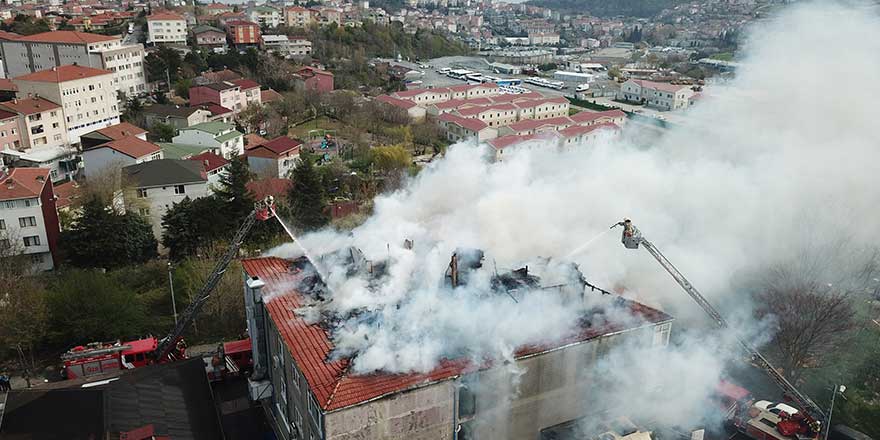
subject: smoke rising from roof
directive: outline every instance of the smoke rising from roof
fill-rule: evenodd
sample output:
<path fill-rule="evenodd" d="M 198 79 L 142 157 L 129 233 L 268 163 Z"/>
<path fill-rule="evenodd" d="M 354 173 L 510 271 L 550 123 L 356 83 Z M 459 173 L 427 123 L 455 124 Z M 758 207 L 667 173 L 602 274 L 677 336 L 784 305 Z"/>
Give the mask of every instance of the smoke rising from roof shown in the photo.
<path fill-rule="evenodd" d="M 689 110 L 688 124 L 672 128 L 648 148 L 636 144 L 632 123 L 621 138 L 609 137 L 560 151 L 535 143 L 507 154 L 503 163 L 488 163 L 484 149 L 458 144 L 398 192 L 377 197 L 373 216 L 349 235 L 328 230 L 303 236 L 303 245 L 318 256 L 355 245 L 370 260 L 388 262 L 386 275 L 371 289 L 368 277 L 352 276 L 327 259 L 332 301 L 324 306 L 347 319 L 335 330 L 334 341 L 341 355 L 353 355 L 355 371 L 427 371 L 444 357 L 457 355 L 505 357 L 519 345 L 570 333 L 584 311 L 601 305 L 602 296 L 586 294 L 586 304 L 539 290 L 525 291 L 518 304 L 506 296 L 484 294 L 495 268 L 515 268 L 540 256 L 562 259 L 623 217 L 629 217 L 727 316 L 738 316 L 741 330 L 759 334 L 767 327 L 753 322 L 750 300 L 734 288 L 740 277 L 794 257 L 807 246 L 821 247 L 824 240 L 846 234 L 852 243 L 877 244 L 880 230 L 874 223 L 880 206 L 877 165 L 880 161 L 877 132 L 880 59 L 880 22 L 874 9 L 834 3 L 794 5 L 778 16 L 755 26 L 743 50 L 742 66 L 733 81 L 708 87 L 700 104 Z M 636 350 L 611 352 L 604 362 L 615 378 L 639 385 L 632 390 L 620 389 L 622 398 L 633 397 L 650 382 L 692 391 L 664 397 L 664 405 L 652 405 L 660 413 L 673 408 L 706 411 L 693 406 L 694 397 L 708 396 L 725 363 L 737 351 L 704 348 L 723 345 L 724 333 L 703 333 L 698 340 L 687 336 L 667 354 L 649 358 L 651 362 L 665 362 L 665 375 L 648 374 L 631 358 Z M 597 285 L 624 287 L 627 295 L 684 319 L 702 318 L 702 313 L 647 253 L 626 250 L 608 234 L 573 256 L 588 280 Z M 453 290 L 443 285 L 450 255 L 460 246 L 487 250 L 485 265 L 466 288 Z M 274 249 L 273 254 L 287 257 L 299 254 L 292 245 Z M 405 249 L 404 239 L 414 239 L 414 249 Z M 363 320 L 362 310 L 370 311 L 371 320 Z"/>

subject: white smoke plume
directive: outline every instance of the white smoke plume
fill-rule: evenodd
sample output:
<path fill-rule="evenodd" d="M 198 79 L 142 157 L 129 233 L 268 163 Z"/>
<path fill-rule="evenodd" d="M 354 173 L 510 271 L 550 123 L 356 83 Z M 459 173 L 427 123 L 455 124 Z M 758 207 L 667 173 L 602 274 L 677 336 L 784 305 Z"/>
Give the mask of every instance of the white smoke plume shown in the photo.
<path fill-rule="evenodd" d="M 340 354 L 353 355 L 355 371 L 427 371 L 444 357 L 502 358 L 520 345 L 569 335 L 584 310 L 597 306 L 602 297 L 587 295 L 589 304 L 574 306 L 569 297 L 538 290 L 522 292 L 518 303 L 506 296 L 484 294 L 491 273 L 544 257 L 577 262 L 588 280 L 600 286 L 624 288 L 627 295 L 679 317 L 677 326 L 707 325 L 702 313 L 646 252 L 622 249 L 617 232 L 606 233 L 610 225 L 627 216 L 727 315 L 738 317 L 738 331 L 760 335 L 768 327 L 753 322 L 750 298 L 734 289 L 739 277 L 793 257 L 806 246 L 819 246 L 830 237 L 846 234 L 853 243 L 877 244 L 880 234 L 876 219 L 880 210 L 880 138 L 876 128 L 880 115 L 880 80 L 880 21 L 874 8 L 829 2 L 795 5 L 751 30 L 735 80 L 708 86 L 700 103 L 688 111 L 688 123 L 670 129 L 650 146 L 636 145 L 638 127 L 630 123 L 621 138 L 606 138 L 560 151 L 539 143 L 511 152 L 502 163 L 488 163 L 485 147 L 454 145 L 443 159 L 426 168 L 402 190 L 376 198 L 373 216 L 349 235 L 327 230 L 302 237 L 302 243 L 316 256 L 355 246 L 372 261 L 388 261 L 387 275 L 372 289 L 364 277 L 349 277 L 339 265 L 325 259 L 332 300 L 326 307 L 345 319 L 333 335 Z M 654 408 L 693 408 L 693 402 L 707 395 L 735 350 L 707 349 L 730 337 L 727 333 L 703 333 L 699 340 L 683 336 L 669 352 L 667 376 L 644 374 L 624 350 L 609 355 L 604 365 L 620 379 L 652 381 L 691 392 L 667 395 L 665 403 Z M 487 258 L 473 285 L 452 291 L 442 284 L 450 256 L 459 247 L 486 249 Z M 272 251 L 286 258 L 300 254 L 292 244 Z M 569 254 L 596 236 L 600 236 L 573 256 Z M 413 250 L 403 248 L 404 238 L 414 240 Z M 699 378 L 689 389 L 687 378 Z"/>

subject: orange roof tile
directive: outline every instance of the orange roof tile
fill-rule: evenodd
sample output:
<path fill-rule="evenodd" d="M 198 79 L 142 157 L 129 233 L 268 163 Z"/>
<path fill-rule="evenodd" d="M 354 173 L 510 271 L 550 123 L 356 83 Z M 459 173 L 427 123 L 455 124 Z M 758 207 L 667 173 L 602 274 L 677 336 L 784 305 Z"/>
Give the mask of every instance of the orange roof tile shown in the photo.
<path fill-rule="evenodd" d="M 599 111 L 601 112 L 583 111 L 579 112 L 569 117 L 578 124 L 590 123 L 604 118 L 609 119 L 625 118 L 626 114 L 621 110 L 614 109 L 616 110 Z"/>
<path fill-rule="evenodd" d="M 14 80 L 21 81 L 48 82 L 58 83 L 104 75 L 111 75 L 113 71 L 76 65 L 65 65 L 58 67 L 54 67 L 50 69 L 43 70 L 13 78 Z"/>
<path fill-rule="evenodd" d="M 77 31 L 53 31 L 18 37 L 16 40 L 19 41 L 57 43 L 78 44 L 84 44 L 118 40 L 119 37 L 109 36 Z"/>
<path fill-rule="evenodd" d="M 181 16 L 172 12 L 164 11 L 160 11 L 162 12 L 157 12 L 147 17 L 147 21 L 171 20 L 186 20 Z"/>
<path fill-rule="evenodd" d="M 190 157 L 186 160 L 202 161 L 205 167 L 205 172 L 210 172 L 227 165 L 230 162 L 223 157 L 218 155 L 211 152 L 204 152 Z"/>
<path fill-rule="evenodd" d="M 41 97 L 39 98 L 33 97 L 35 98 L 14 99 L 10 101 L 0 103 L 1 106 L 14 112 L 19 113 L 24 115 L 28 115 L 45 112 L 54 109 L 60 108 L 60 105 Z"/>
<path fill-rule="evenodd" d="M 39 197 L 46 183 L 49 179 L 50 170 L 43 168 L 13 168 L 7 175 L 0 178 L 0 200 L 12 200 L 17 199 Z"/>
<path fill-rule="evenodd" d="M 121 122 L 121 123 L 100 129 L 96 130 L 95 131 L 113 140 L 117 140 L 129 136 L 136 136 L 146 134 L 147 130 L 136 126 L 127 122 Z"/>
<path fill-rule="evenodd" d="M 161 151 L 161 148 L 157 145 L 140 139 L 134 136 L 128 136 L 88 148 L 92 150 L 103 148 L 109 148 L 136 159 Z"/>

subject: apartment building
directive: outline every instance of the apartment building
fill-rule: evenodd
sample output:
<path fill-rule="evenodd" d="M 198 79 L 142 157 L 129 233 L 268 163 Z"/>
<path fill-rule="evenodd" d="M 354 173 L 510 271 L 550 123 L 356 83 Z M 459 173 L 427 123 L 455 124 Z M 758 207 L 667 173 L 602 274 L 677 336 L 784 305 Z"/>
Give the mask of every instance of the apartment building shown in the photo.
<path fill-rule="evenodd" d="M 255 47 L 259 45 L 261 41 L 260 37 L 261 33 L 259 25 L 251 21 L 239 20 L 226 21 L 226 29 L 230 40 L 234 46 L 238 48 Z"/>
<path fill-rule="evenodd" d="M 287 178 L 295 166 L 300 154 L 301 141 L 285 136 L 280 137 L 255 145 L 249 145 L 246 149 L 245 153 L 251 172 L 261 177 Z"/>
<path fill-rule="evenodd" d="M 162 159 L 164 154 L 159 146 L 136 136 L 125 136 L 96 145 L 84 147 L 82 152 L 83 174 L 86 180 L 98 177 L 130 165 Z"/>
<path fill-rule="evenodd" d="M 595 112 L 591 111 L 581 111 L 569 117 L 575 122 L 580 125 L 594 125 L 611 123 L 621 127 L 626 123 L 627 116 L 622 110 L 616 109 L 615 110 L 611 110 Z"/>
<path fill-rule="evenodd" d="M 19 127 L 19 116 L 17 113 L 1 109 L 0 110 L 0 150 L 19 150 L 23 149 L 23 145 L 21 141 L 21 131 Z"/>
<path fill-rule="evenodd" d="M 238 79 L 231 82 L 240 88 L 240 98 L 244 109 L 251 105 L 261 106 L 262 104 L 260 86 L 257 82 L 249 79 Z"/>
<path fill-rule="evenodd" d="M 695 93 L 689 86 L 655 82 L 646 80 L 630 79 L 625 82 L 621 87 L 620 92 L 620 98 L 626 101 L 641 103 L 659 110 L 668 111 L 683 109 L 688 107 L 691 103 L 690 99 Z"/>
<path fill-rule="evenodd" d="M 503 134 L 496 138 L 490 140 L 486 143 L 494 150 L 494 161 L 501 161 L 510 154 L 514 147 L 522 145 L 533 144 L 543 148 L 561 148 L 577 146 L 594 140 L 600 136 L 610 133 L 617 133 L 620 129 L 616 124 L 604 122 L 590 125 L 573 125 L 556 130 L 547 130 L 526 134 Z"/>
<path fill-rule="evenodd" d="M 460 117 L 478 119 L 484 122 L 490 127 L 498 127 L 508 125 L 517 121 L 518 109 L 516 104 L 499 104 L 484 106 L 476 106 L 459 109 L 455 111 Z"/>
<path fill-rule="evenodd" d="M 48 169 L 34 168 L 15 168 L 6 173 L 0 173 L 0 255 L 4 256 L 25 254 L 34 271 L 52 270 L 58 263 L 57 239 L 60 233 L 60 228 L 56 206 L 56 200 Z"/>
<path fill-rule="evenodd" d="M 398 108 L 406 112 L 411 121 L 416 122 L 424 120 L 426 116 L 426 112 L 425 108 L 418 105 L 412 101 L 399 99 L 388 95 L 381 95 L 375 98 L 376 100 L 390 106 Z"/>
<path fill-rule="evenodd" d="M 147 128 L 152 127 L 157 123 L 167 124 L 177 129 L 184 128 L 201 123 L 211 121 L 212 116 L 212 112 L 200 107 L 173 105 L 154 104 L 144 108 L 143 112 Z"/>
<path fill-rule="evenodd" d="M 255 6 L 247 9 L 246 13 L 249 21 L 256 23 L 262 27 L 274 28 L 285 22 L 285 19 L 281 11 L 275 8 L 261 5 L 262 6 Z"/>
<path fill-rule="evenodd" d="M 614 347 L 636 344 L 661 349 L 668 344 L 673 318 L 664 312 L 615 295 L 607 309 L 593 308 L 582 320 L 571 336 L 533 346 L 519 347 L 514 351 L 513 368 L 520 372 L 518 393 L 510 395 L 510 367 L 489 363 L 477 365 L 466 359 L 447 359 L 426 373 L 360 375 L 352 371 L 350 359 L 333 356 L 335 348 L 327 321 L 311 321 L 293 312 L 314 299 L 296 289 L 308 271 L 288 260 L 269 257 L 243 260 L 245 302 L 249 333 L 253 348 L 254 370 L 249 380 L 252 398 L 261 402 L 278 439 L 463 439 L 484 438 L 518 440 L 538 440 L 543 429 L 585 416 L 587 411 L 610 410 L 592 392 L 598 381 L 597 360 Z M 593 301 L 588 295 L 611 295 L 615 294 L 584 291 L 581 284 L 580 289 L 564 286 L 547 294 L 572 295 L 572 301 Z"/>
<path fill-rule="evenodd" d="M 65 65 L 13 78 L 13 81 L 18 88 L 20 96 L 39 96 L 62 105 L 69 142 L 73 144 L 79 143 L 79 136 L 92 131 L 120 123 L 120 116 L 116 84 L 111 71 L 76 65 Z"/>
<path fill-rule="evenodd" d="M 312 90 L 321 93 L 328 93 L 333 91 L 334 87 L 334 76 L 331 72 L 313 67 L 309 66 L 303 66 L 295 72 L 295 87 L 299 90 Z"/>
<path fill-rule="evenodd" d="M 441 115 L 438 119 L 438 123 L 440 127 L 444 129 L 448 140 L 452 142 L 467 141 L 471 141 L 482 142 L 497 137 L 498 133 L 497 129 L 491 127 L 486 123 L 478 119 L 464 118 L 452 113 L 448 113 Z"/>
<path fill-rule="evenodd" d="M 177 14 L 165 11 L 155 13 L 147 17 L 148 34 L 147 39 L 147 43 L 152 44 L 169 44 L 186 46 L 187 42 L 187 26 L 185 18 Z"/>
<path fill-rule="evenodd" d="M 291 39 L 286 35 L 261 35 L 262 46 L 265 50 L 276 53 L 286 58 L 300 58 L 310 55 L 312 46 L 310 40 L 300 39 Z"/>
<path fill-rule="evenodd" d="M 504 126 L 499 129 L 499 135 L 507 135 L 511 134 L 520 135 L 526 135 L 539 133 L 547 131 L 557 131 L 571 126 L 576 124 L 568 116 L 560 116 L 555 118 L 543 119 L 526 119 Z"/>
<path fill-rule="evenodd" d="M 227 44 L 227 37 L 225 32 L 215 27 L 204 25 L 193 27 L 193 35 L 197 46 L 214 49 L 221 48 L 226 48 Z"/>
<path fill-rule="evenodd" d="M 29 97 L 0 103 L 0 109 L 17 114 L 17 128 L 9 128 L 7 135 L 19 136 L 20 146 L 19 150 L 36 149 L 47 147 L 58 147 L 68 144 L 68 138 L 64 115 L 60 105 L 41 97 Z"/>
<path fill-rule="evenodd" d="M 293 6 L 285 9 L 285 24 L 289 27 L 293 27 L 304 28 L 315 22 L 315 14 L 312 10 L 299 6 Z"/>
<path fill-rule="evenodd" d="M 161 238 L 163 229 L 161 224 L 162 218 L 174 203 L 178 203 L 187 197 L 191 199 L 210 195 L 207 175 L 202 161 L 167 159 L 159 159 L 126 166 L 122 170 L 124 180 L 133 187 L 133 191 L 124 193 L 126 209 L 134 210 L 148 219 L 157 238 Z"/>
<path fill-rule="evenodd" d="M 249 105 L 261 105 L 260 85 L 252 80 L 244 79 L 238 79 L 231 81 L 226 81 L 191 87 L 189 93 L 190 99 L 190 103 L 193 107 L 208 104 L 216 104 L 231 110 L 235 115 L 243 110 Z"/>
<path fill-rule="evenodd" d="M 145 57 L 144 49 L 141 44 L 124 44 L 121 36 L 107 36 L 89 33 L 72 31 L 56 31 L 36 34 L 13 39 L 0 39 L 0 54 L 4 61 L 3 66 L 4 74 L 10 78 L 65 65 L 76 64 L 83 66 L 109 70 L 113 72 L 114 82 L 118 90 L 130 96 L 139 95 L 147 92 L 144 61 Z"/>
<path fill-rule="evenodd" d="M 236 130 L 234 125 L 221 122 L 209 122 L 194 125 L 186 128 L 180 129 L 179 134 L 172 139 L 174 143 L 198 146 L 202 146 L 214 153 L 228 159 L 238 156 L 244 153 L 244 135 Z"/>

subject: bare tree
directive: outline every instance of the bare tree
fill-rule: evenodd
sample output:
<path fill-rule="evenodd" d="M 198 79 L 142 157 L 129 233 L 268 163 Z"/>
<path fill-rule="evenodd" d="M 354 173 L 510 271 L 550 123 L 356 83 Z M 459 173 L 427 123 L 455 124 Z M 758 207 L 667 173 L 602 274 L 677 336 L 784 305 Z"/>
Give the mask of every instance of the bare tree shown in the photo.
<path fill-rule="evenodd" d="M 22 355 L 23 369 L 34 370 L 34 360 L 33 351 L 35 346 L 45 335 L 47 329 L 48 315 L 44 289 L 37 279 L 31 276 L 29 256 L 23 254 L 22 249 L 14 244 L 19 241 L 8 237 L 0 246 L 0 346 L 7 349 L 20 351 Z"/>

